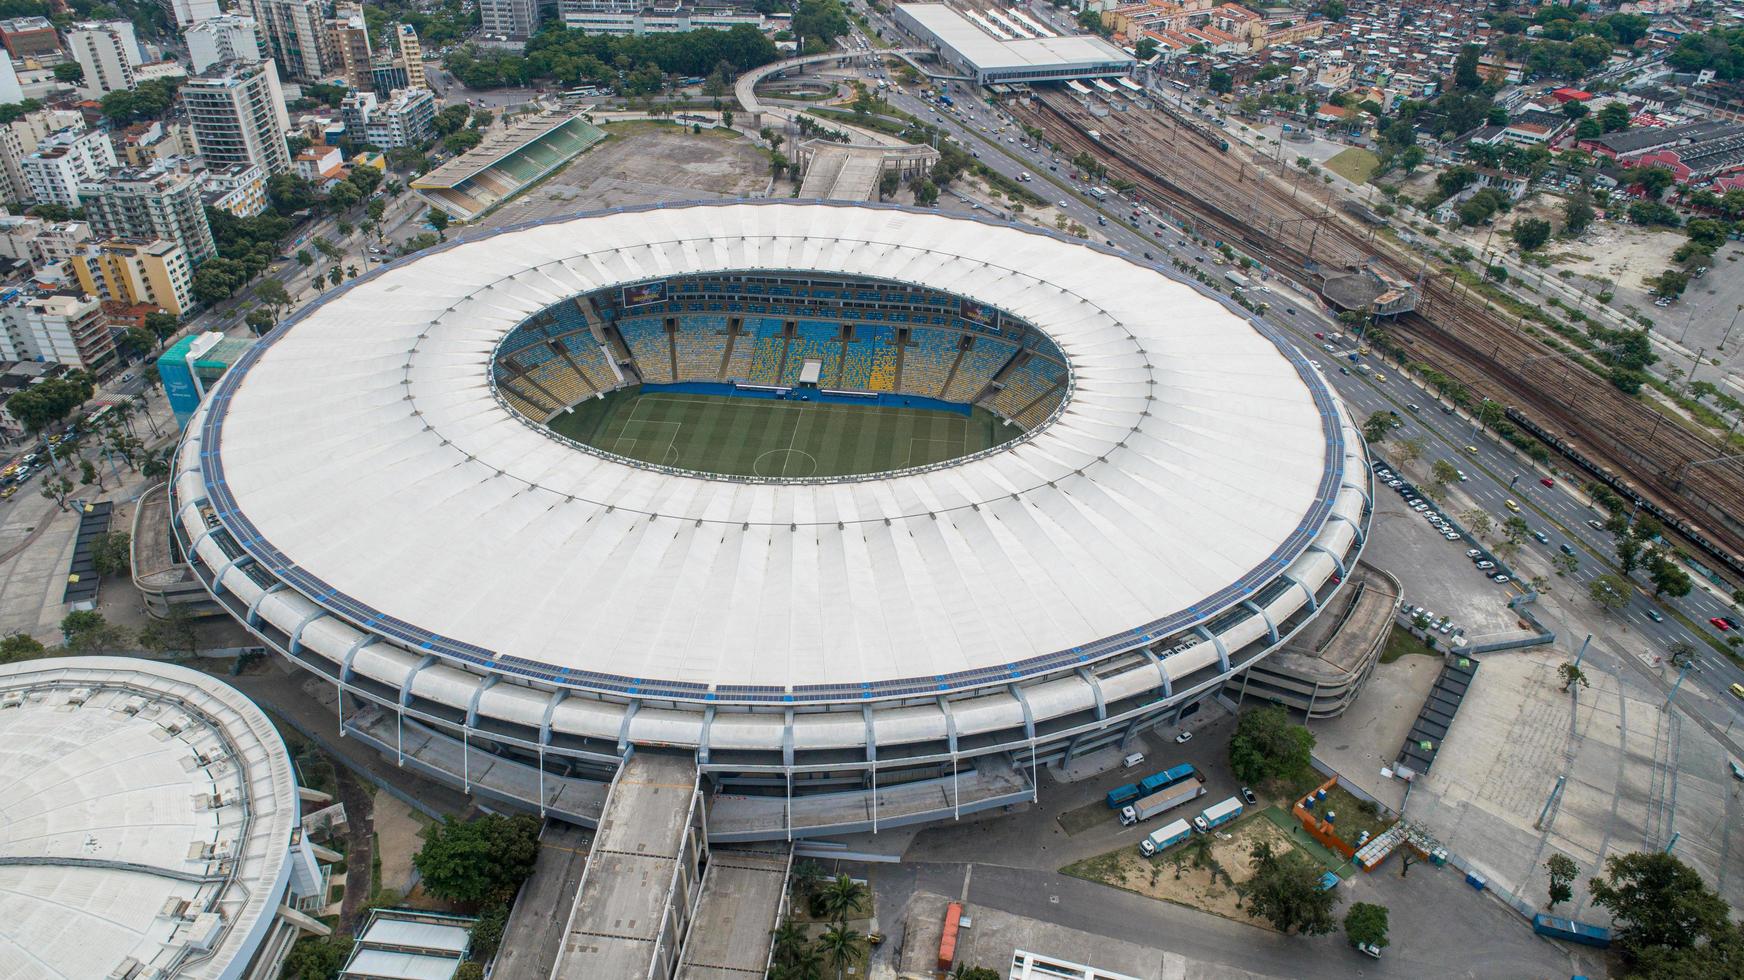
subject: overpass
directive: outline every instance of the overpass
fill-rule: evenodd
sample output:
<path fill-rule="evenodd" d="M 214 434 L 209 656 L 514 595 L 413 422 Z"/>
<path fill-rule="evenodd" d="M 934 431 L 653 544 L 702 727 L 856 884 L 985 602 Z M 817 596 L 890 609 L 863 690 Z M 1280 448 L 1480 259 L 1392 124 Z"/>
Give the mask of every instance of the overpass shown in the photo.
<path fill-rule="evenodd" d="M 765 65 L 742 74 L 735 83 L 735 96 L 737 101 L 749 115 L 751 129 L 761 128 L 763 113 L 778 114 L 794 112 L 795 108 L 764 103 L 755 93 L 756 86 L 774 76 L 801 69 L 811 65 L 833 62 L 842 65 L 861 60 L 872 61 L 892 54 L 914 65 L 911 55 L 931 53 L 927 48 L 904 48 L 900 49 L 877 49 L 865 52 L 837 51 L 785 60 Z"/>

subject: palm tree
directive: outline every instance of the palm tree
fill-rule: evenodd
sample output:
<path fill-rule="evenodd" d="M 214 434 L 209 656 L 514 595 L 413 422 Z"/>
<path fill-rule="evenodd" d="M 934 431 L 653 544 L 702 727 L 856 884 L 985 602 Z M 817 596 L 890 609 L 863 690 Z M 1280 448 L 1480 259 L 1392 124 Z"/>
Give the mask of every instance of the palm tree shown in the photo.
<path fill-rule="evenodd" d="M 823 954 L 814 946 L 802 944 L 794 952 L 792 956 L 787 962 L 777 963 L 770 973 L 771 980 L 824 980 L 823 963 Z"/>
<path fill-rule="evenodd" d="M 818 948 L 836 970 L 837 980 L 840 980 L 847 965 L 857 959 L 864 944 L 864 936 L 849 927 L 843 922 L 837 921 L 818 938 Z"/>
<path fill-rule="evenodd" d="M 827 918 L 838 920 L 844 920 L 848 914 L 857 910 L 866 892 L 866 887 L 842 873 L 823 887 L 818 896 L 818 902 Z"/>
<path fill-rule="evenodd" d="M 801 952 L 808 949 L 808 938 L 804 929 L 800 924 L 789 918 L 775 929 L 772 937 L 773 955 L 776 964 L 781 965 L 793 962 Z"/>
<path fill-rule="evenodd" d="M 149 384 L 134 400 L 138 413 L 147 419 L 151 427 L 154 438 L 160 434 L 156 420 L 151 415 L 147 398 L 147 393 L 152 389 Z"/>

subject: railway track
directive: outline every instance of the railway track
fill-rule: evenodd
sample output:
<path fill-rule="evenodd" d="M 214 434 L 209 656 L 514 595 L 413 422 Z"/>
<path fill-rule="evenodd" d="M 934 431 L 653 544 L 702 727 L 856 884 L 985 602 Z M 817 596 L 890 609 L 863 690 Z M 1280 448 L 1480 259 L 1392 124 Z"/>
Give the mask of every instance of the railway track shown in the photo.
<path fill-rule="evenodd" d="M 1378 256 L 1392 273 L 1419 282 L 1417 311 L 1397 317 L 1392 334 L 1413 356 L 1463 383 L 1474 395 L 1510 407 L 1513 417 L 1602 480 L 1647 505 L 1733 572 L 1744 575 L 1744 536 L 1735 527 L 1744 514 L 1744 468 L 1735 462 L 1707 463 L 1729 453 L 1716 442 L 1690 431 L 1529 335 L 1523 323 L 1472 293 L 1425 257 L 1392 255 L 1373 229 L 1346 216 L 1329 190 L 1291 179 L 1282 160 L 1252 160 L 1220 151 L 1221 132 L 1159 105 L 1157 113 L 1113 112 L 1098 118 L 1064 92 L 1038 92 L 1031 105 L 1015 107 L 1018 118 L 1040 129 L 1070 157 L 1085 152 L 1106 164 L 1111 175 L 1132 182 L 1143 199 L 1190 219 L 1200 234 L 1228 241 L 1277 269 L 1353 268 Z"/>

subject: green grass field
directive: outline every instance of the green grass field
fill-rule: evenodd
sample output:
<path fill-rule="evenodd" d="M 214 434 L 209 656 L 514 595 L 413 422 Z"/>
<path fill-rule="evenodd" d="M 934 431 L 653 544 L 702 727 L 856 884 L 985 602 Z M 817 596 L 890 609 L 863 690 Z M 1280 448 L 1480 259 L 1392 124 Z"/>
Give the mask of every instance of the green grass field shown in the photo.
<path fill-rule="evenodd" d="M 945 411 L 834 403 L 798 402 L 666 392 L 642 393 L 633 389 L 590 400 L 551 420 L 550 428 L 559 434 L 606 451 L 647 462 L 731 476 L 818 478 L 866 474 L 944 461 L 989 448 L 1015 437 L 1019 431 L 978 406 L 969 417 Z"/>
<path fill-rule="evenodd" d="M 1374 153 L 1359 147 L 1349 147 L 1327 160 L 1324 167 L 1354 183 L 1365 183 L 1379 166 L 1380 160 Z"/>

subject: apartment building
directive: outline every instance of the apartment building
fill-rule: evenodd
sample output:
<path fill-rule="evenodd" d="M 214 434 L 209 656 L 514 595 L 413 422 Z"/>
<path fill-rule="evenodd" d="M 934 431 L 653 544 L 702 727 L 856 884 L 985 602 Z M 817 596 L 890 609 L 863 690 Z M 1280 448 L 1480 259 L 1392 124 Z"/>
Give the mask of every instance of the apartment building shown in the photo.
<path fill-rule="evenodd" d="M 82 185 L 82 198 L 88 220 L 94 233 L 104 238 L 165 239 L 182 246 L 191 265 L 196 267 L 217 252 L 205 214 L 202 196 L 205 180 L 205 169 L 187 158 L 164 159 L 144 168 L 125 168 L 111 171 L 101 182 Z"/>
<path fill-rule="evenodd" d="M 115 362 L 115 349 L 99 300 L 93 296 L 54 294 L 32 296 L 15 289 L 0 294 L 0 359 L 14 361 L 39 361 L 54 362 L 100 374 Z"/>
<path fill-rule="evenodd" d="M 84 72 L 80 88 L 89 98 L 97 98 L 118 90 L 131 90 L 137 83 L 135 68 L 143 61 L 133 26 L 129 21 L 89 21 L 74 25 L 66 34 L 68 51 Z"/>
<path fill-rule="evenodd" d="M 265 212 L 269 206 L 266 172 L 253 164 L 233 164 L 224 167 L 208 169 L 205 174 L 203 197 L 206 206 L 231 213 L 239 218 L 249 218 Z"/>
<path fill-rule="evenodd" d="M 290 169 L 290 155 L 284 138 L 289 126 L 288 115 L 272 62 L 229 61 L 220 63 L 188 81 L 180 91 L 196 151 L 209 168 L 221 168 L 236 164 L 256 165 L 272 176 Z"/>
<path fill-rule="evenodd" d="M 219 0 L 158 0 L 158 4 L 174 21 L 178 28 L 186 28 L 200 21 L 219 16 L 222 12 Z"/>
<path fill-rule="evenodd" d="M 320 81 L 339 75 L 342 70 L 341 58 L 334 45 L 321 0 L 246 0 L 245 11 L 265 34 L 272 55 L 283 77 L 297 81 Z"/>
<path fill-rule="evenodd" d="M 92 238 L 88 223 L 81 221 L 54 222 L 28 215 L 2 215 L 0 219 L 0 255 L 29 266 L 38 271 L 55 264 L 63 262 L 84 249 Z"/>
<path fill-rule="evenodd" d="M 175 243 L 165 240 L 112 239 L 88 246 L 70 263 L 81 290 L 107 303 L 129 308 L 151 307 L 180 316 L 192 307 L 191 284 L 192 272 L 185 250 Z"/>
<path fill-rule="evenodd" d="M 420 40 L 413 25 L 403 23 L 395 25 L 395 38 L 398 50 L 399 59 L 403 64 L 407 75 L 405 84 L 409 87 L 429 88 L 423 61 L 423 57 Z"/>
<path fill-rule="evenodd" d="M 215 65 L 227 61 L 255 62 L 269 59 L 258 23 L 250 17 L 226 15 L 200 21 L 184 32 L 194 72 L 199 75 Z"/>
<path fill-rule="evenodd" d="M 541 22 L 541 10 L 538 0 L 479 0 L 481 23 L 481 35 L 493 39 L 499 38 L 512 44 L 520 44 L 537 32 Z"/>
<path fill-rule="evenodd" d="M 362 91 L 371 89 L 372 50 L 369 33 L 361 7 L 353 4 L 341 3 L 336 6 L 334 18 L 328 22 L 333 44 L 339 55 L 340 69 L 347 85 L 354 91 Z"/>
<path fill-rule="evenodd" d="M 116 162 L 113 145 L 104 133 L 94 131 L 67 129 L 53 134 L 39 142 L 34 151 L 22 159 L 21 167 L 26 199 L 35 203 L 80 207 L 83 183 L 100 179 Z"/>
<path fill-rule="evenodd" d="M 387 101 L 381 102 L 371 93 L 353 93 L 342 102 L 341 111 L 347 133 L 359 136 L 365 142 L 383 149 L 419 145 L 435 136 L 434 124 L 437 108 L 433 94 L 425 88 L 405 88 L 393 92 Z"/>

